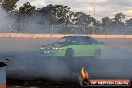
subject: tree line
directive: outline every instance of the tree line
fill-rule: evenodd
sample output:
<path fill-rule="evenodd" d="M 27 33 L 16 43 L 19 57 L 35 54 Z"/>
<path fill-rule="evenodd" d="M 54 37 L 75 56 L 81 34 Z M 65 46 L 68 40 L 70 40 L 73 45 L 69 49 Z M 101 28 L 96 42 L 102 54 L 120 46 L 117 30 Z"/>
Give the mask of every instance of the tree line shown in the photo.
<path fill-rule="evenodd" d="M 32 22 L 31 18 L 32 19 L 36 18 L 37 19 L 36 23 L 40 25 L 49 25 L 49 27 L 53 26 L 54 29 L 57 25 L 56 31 L 58 28 L 59 30 L 58 34 L 59 33 L 86 33 L 88 34 L 93 33 L 93 28 L 96 34 L 97 33 L 119 33 L 123 32 L 123 33 L 128 30 L 131 30 L 132 26 L 132 18 L 128 20 L 125 20 L 125 15 L 122 13 L 117 13 L 114 18 L 104 17 L 103 17 L 101 21 L 96 20 L 95 18 L 90 15 L 86 14 L 82 12 L 75 12 L 71 11 L 69 6 L 60 5 L 56 5 L 50 4 L 45 7 L 39 8 L 35 8 L 37 7 L 33 6 L 28 2 L 24 3 L 19 9 L 16 9 L 16 4 L 18 0 L 0 0 L 1 5 L 7 12 L 11 17 L 15 18 L 15 20 L 12 26 L 13 30 L 16 32 L 23 32 L 26 27 L 25 25 Z M 40 28 L 43 30 L 45 26 L 44 26 Z M 61 26 L 58 27 L 58 24 L 59 25 Z M 47 30 L 50 28 L 46 28 Z M 132 31 L 131 32 L 132 34 Z"/>

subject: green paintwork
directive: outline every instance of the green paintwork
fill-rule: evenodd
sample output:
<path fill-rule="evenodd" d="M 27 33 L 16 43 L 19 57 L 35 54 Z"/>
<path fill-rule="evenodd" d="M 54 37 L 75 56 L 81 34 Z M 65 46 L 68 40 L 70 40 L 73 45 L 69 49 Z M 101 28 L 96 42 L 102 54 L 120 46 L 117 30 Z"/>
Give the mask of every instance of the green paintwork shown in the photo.
<path fill-rule="evenodd" d="M 101 51 L 102 53 L 105 47 L 105 45 L 103 44 L 99 44 L 93 45 L 95 44 L 91 45 L 70 45 L 62 47 L 64 49 L 59 50 L 61 49 L 56 49 L 58 50 L 50 48 L 46 49 L 41 49 L 41 52 L 49 51 L 53 52 L 54 56 L 65 56 L 66 49 L 71 48 L 74 50 L 74 56 L 95 56 L 96 50 L 97 49 L 101 49 Z"/>

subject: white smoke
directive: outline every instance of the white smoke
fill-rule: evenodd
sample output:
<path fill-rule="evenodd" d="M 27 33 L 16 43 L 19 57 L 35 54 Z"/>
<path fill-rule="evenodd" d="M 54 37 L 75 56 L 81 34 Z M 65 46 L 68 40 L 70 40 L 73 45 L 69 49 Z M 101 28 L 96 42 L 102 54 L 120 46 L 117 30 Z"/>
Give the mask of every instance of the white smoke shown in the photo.
<path fill-rule="evenodd" d="M 13 19 L 11 19 L 11 18 L 4 9 L 0 6 L 0 32 L 11 32 L 12 30 L 11 31 L 11 26 Z"/>

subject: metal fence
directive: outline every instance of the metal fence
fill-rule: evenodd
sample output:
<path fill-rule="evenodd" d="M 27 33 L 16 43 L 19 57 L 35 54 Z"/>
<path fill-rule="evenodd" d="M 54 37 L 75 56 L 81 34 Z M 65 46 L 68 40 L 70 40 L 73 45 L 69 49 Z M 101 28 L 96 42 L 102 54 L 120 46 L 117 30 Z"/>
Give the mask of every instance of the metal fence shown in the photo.
<path fill-rule="evenodd" d="M 43 33 L 47 32 L 45 33 L 58 34 L 94 34 L 92 33 L 97 34 L 132 34 L 132 27 L 104 27 L 98 26 L 94 27 L 90 26 L 82 26 L 68 25 L 50 25 L 45 28 L 47 29 L 44 29 Z"/>

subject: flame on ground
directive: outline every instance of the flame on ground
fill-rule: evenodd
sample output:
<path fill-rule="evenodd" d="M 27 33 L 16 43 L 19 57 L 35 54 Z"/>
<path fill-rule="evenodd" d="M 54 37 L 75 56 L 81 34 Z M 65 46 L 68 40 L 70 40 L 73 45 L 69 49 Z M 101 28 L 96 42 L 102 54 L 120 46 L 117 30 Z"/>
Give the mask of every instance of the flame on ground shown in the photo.
<path fill-rule="evenodd" d="M 89 76 L 88 72 L 84 70 L 84 66 L 81 71 L 82 77 L 85 78 L 89 78 Z"/>

